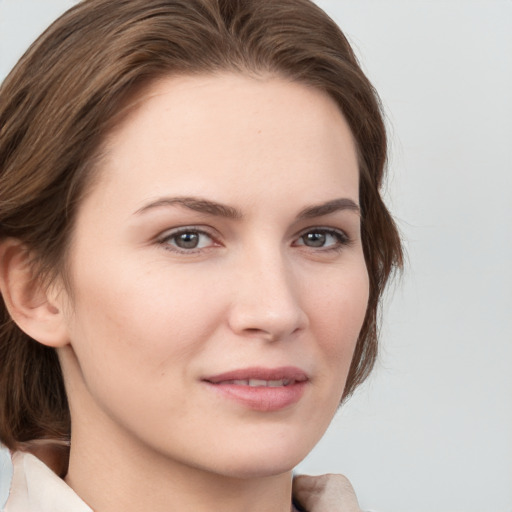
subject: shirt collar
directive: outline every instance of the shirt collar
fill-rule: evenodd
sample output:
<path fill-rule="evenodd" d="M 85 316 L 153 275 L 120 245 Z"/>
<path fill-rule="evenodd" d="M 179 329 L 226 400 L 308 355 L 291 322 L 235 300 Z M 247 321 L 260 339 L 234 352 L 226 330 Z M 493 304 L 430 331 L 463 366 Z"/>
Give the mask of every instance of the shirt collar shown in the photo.
<path fill-rule="evenodd" d="M 10 493 L 5 508 L 5 512 L 93 512 L 91 508 L 57 475 L 41 461 L 33 455 L 23 452 L 15 452 L 12 457 L 13 467 L 13 475 Z"/>

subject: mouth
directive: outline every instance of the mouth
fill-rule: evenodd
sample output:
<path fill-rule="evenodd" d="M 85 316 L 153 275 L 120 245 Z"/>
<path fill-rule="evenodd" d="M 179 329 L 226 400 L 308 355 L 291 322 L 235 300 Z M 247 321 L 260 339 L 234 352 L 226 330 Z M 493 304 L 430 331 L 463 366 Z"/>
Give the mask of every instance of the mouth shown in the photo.
<path fill-rule="evenodd" d="M 210 389 L 218 394 L 221 398 L 233 401 L 239 406 L 245 407 L 257 411 L 268 412 L 281 410 L 289 407 L 298 402 L 302 397 L 309 381 L 307 373 L 297 367 L 284 367 L 272 369 L 255 367 L 236 370 L 208 377 L 202 380 Z"/>
<path fill-rule="evenodd" d="M 237 379 L 235 380 L 230 380 L 221 382 L 216 384 L 233 385 L 254 387 L 281 387 L 291 385 L 297 381 L 287 379 L 273 380 L 249 379 Z"/>

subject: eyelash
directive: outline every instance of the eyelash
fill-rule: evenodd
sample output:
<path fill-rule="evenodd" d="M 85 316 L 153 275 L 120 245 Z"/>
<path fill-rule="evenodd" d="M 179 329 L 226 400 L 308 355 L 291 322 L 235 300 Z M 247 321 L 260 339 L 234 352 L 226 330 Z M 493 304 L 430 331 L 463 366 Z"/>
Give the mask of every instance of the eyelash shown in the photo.
<path fill-rule="evenodd" d="M 219 245 L 212 234 L 202 229 L 192 226 L 188 226 L 176 229 L 166 233 L 158 239 L 158 243 L 164 247 L 164 249 L 182 254 L 194 254 L 208 249 L 212 247 L 187 248 L 181 248 L 174 245 L 172 247 L 170 241 L 175 240 L 181 235 L 188 234 L 192 234 L 200 236 L 202 235 L 208 237 L 214 245 Z"/>
<path fill-rule="evenodd" d="M 166 250 L 181 254 L 195 254 L 212 248 L 212 245 L 220 245 L 212 234 L 203 229 L 192 226 L 187 226 L 167 232 L 156 241 Z M 345 232 L 336 229 L 321 227 L 313 227 L 301 232 L 292 245 L 296 247 L 303 247 L 311 249 L 318 252 L 325 252 L 340 251 L 345 247 L 351 244 L 351 240 Z M 171 243 L 171 241 L 175 241 L 179 236 L 185 234 L 208 237 L 211 241 L 211 245 L 204 247 L 181 248 Z M 337 241 L 328 247 L 323 246 L 315 247 L 308 246 L 304 243 L 296 243 L 300 240 L 304 241 L 304 237 L 311 234 L 331 236 Z"/>
<path fill-rule="evenodd" d="M 306 235 L 311 234 L 319 234 L 324 235 L 331 236 L 337 241 L 331 246 L 322 246 L 317 248 L 313 247 L 310 247 L 311 249 L 320 251 L 324 252 L 331 251 L 340 251 L 351 243 L 351 240 L 347 234 L 343 231 L 335 229 L 322 227 L 317 227 L 313 228 L 309 228 L 301 233 L 297 239 L 298 240 L 303 240 Z M 298 244 L 294 243 L 295 246 L 308 247 L 304 244 Z"/>

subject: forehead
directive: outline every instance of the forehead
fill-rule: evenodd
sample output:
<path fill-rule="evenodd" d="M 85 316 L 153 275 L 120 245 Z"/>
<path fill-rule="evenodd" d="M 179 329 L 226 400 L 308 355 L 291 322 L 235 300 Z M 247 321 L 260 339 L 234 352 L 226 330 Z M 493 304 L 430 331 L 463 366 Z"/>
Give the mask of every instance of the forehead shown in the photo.
<path fill-rule="evenodd" d="M 193 188 L 182 193 L 212 192 L 212 186 L 222 183 L 226 193 L 236 187 L 251 187 L 264 181 L 268 187 L 288 181 L 291 193 L 294 183 L 309 187 L 312 194 L 322 183 L 335 187 L 341 183 L 358 186 L 357 158 L 354 141 L 348 125 L 334 100 L 324 92 L 303 84 L 271 76 L 257 77 L 226 73 L 216 75 L 167 77 L 154 82 L 130 98 L 122 112 L 122 118 L 107 138 L 100 172 L 104 182 L 117 181 L 116 187 L 134 186 L 134 180 L 140 183 L 135 187 L 147 194 L 158 194 L 160 188 L 178 187 Z"/>
<path fill-rule="evenodd" d="M 311 122 L 314 118 L 326 127 L 327 123 L 347 125 L 338 105 L 327 93 L 308 84 L 287 79 L 278 75 L 252 75 L 225 72 L 200 75 L 180 75 L 163 77 L 137 87 L 128 97 L 111 123 L 114 127 L 110 132 L 108 139 L 111 143 L 120 132 L 127 133 L 137 125 L 149 121 L 152 126 L 156 120 L 166 119 L 172 122 L 172 117 L 180 121 L 176 127 L 182 135 L 190 126 L 196 131 L 200 130 L 201 125 L 219 125 L 225 120 L 224 130 L 228 124 L 237 130 L 263 121 L 265 117 L 272 117 L 272 125 L 280 118 L 285 123 L 291 121 L 301 124 Z"/>

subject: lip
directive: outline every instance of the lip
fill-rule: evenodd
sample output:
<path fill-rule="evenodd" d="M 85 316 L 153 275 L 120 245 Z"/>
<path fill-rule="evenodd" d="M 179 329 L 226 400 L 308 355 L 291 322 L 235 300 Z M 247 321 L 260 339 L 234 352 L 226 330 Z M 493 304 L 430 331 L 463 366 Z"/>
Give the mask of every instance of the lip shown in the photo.
<path fill-rule="evenodd" d="M 289 366 L 285 367 L 273 368 L 254 367 L 239 369 L 207 377 L 202 380 L 210 389 L 224 397 L 252 410 L 267 412 L 278 411 L 286 408 L 298 402 L 303 395 L 309 380 L 308 375 L 302 370 L 296 367 Z M 251 380 L 260 381 L 255 387 L 247 384 L 241 384 L 240 381 L 249 381 Z M 276 381 L 284 381 L 277 385 Z M 267 380 L 267 385 L 261 382 Z"/>

